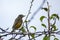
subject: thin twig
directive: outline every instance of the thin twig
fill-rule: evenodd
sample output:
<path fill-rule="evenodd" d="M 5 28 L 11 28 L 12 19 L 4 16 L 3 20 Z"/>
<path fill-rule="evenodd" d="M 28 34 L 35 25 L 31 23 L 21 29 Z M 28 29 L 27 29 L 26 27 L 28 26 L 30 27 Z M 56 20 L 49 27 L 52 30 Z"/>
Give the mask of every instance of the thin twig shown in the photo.
<path fill-rule="evenodd" d="M 50 14 L 49 3 L 47 1 L 48 11 L 48 31 L 50 37 Z"/>
<path fill-rule="evenodd" d="M 30 38 L 28 26 L 26 21 L 26 27 L 28 32 L 28 36 L 30 40 Z"/>
<path fill-rule="evenodd" d="M 31 12 L 30 12 L 33 4 L 32 4 L 34 0 L 32 0 L 31 3 L 27 16 L 25 20 L 26 21 L 28 20 L 27 19 L 28 17 Z M 26 28 L 28 32 L 28 36 L 30 40 L 29 29 L 28 31 L 28 26 L 27 22 L 26 23 Z"/>
<path fill-rule="evenodd" d="M 39 37 L 40 36 L 44 34 L 38 34 L 38 36 L 34 37 L 35 38 Z M 34 39 L 32 38 L 30 39 L 30 40 Z"/>
<path fill-rule="evenodd" d="M 30 12 L 33 4 L 32 4 L 34 0 L 32 0 L 31 3 L 30 8 L 29 8 L 27 16 L 25 20 L 26 21 L 28 17 L 31 12 Z"/>
<path fill-rule="evenodd" d="M 4 32 L 5 32 L 7 31 L 1 28 L 0 29 Z"/>

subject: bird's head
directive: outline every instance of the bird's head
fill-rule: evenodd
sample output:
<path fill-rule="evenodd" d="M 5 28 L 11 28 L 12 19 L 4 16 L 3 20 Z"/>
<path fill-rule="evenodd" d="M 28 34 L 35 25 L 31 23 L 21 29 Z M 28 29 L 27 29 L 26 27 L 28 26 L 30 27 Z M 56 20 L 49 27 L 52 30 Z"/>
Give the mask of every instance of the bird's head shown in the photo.
<path fill-rule="evenodd" d="M 22 18 L 26 15 L 19 14 L 21 15 L 18 15 L 19 18 Z"/>

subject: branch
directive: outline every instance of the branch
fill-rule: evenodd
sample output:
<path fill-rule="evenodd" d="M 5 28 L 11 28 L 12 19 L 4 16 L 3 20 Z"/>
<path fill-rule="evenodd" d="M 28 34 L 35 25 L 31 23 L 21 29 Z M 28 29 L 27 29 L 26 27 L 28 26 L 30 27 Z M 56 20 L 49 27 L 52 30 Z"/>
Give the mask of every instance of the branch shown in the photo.
<path fill-rule="evenodd" d="M 0 32 L 0 34 L 7 33 L 3 35 L 0 35 L 1 37 L 14 34 L 19 35 L 27 35 L 30 34 L 28 35 L 34 34 L 38 35 L 38 33 L 42 34 L 42 32 L 38 32 L 32 33 L 28 33 L 16 32 L 17 33 L 13 32 Z"/>
<path fill-rule="evenodd" d="M 28 20 L 27 19 L 28 17 L 31 12 L 30 12 L 33 4 L 32 4 L 34 0 L 32 0 L 31 3 L 27 16 L 25 20 L 26 21 Z M 28 36 L 30 40 L 29 29 L 28 31 L 28 26 L 27 22 L 26 23 L 26 28 L 28 32 Z"/>
<path fill-rule="evenodd" d="M 29 40 L 30 38 L 28 26 L 26 21 L 26 26 L 28 34 Z"/>
<path fill-rule="evenodd" d="M 50 14 L 49 3 L 47 1 L 48 11 L 48 31 L 50 37 Z"/>
<path fill-rule="evenodd" d="M 0 30 L 3 30 L 1 31 L 6 32 L 4 29 L 0 28 Z"/>
<path fill-rule="evenodd" d="M 32 0 L 31 3 L 30 8 L 29 8 L 27 16 L 25 20 L 26 21 L 28 17 L 31 12 L 30 12 L 33 4 L 32 4 L 34 0 Z"/>
<path fill-rule="evenodd" d="M 40 36 L 44 34 L 38 34 L 38 36 L 34 37 L 35 38 L 39 37 Z M 29 40 L 33 40 L 34 39 L 32 38 Z"/>

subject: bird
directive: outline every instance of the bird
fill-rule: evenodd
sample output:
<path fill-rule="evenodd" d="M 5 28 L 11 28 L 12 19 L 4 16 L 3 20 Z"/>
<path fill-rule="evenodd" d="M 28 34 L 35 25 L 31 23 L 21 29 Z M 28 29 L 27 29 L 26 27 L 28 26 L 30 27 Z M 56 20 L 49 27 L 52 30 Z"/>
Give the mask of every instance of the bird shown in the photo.
<path fill-rule="evenodd" d="M 21 14 L 20 15 L 19 14 L 17 18 L 16 18 L 12 27 L 12 31 L 10 32 L 14 32 L 14 31 L 19 29 L 21 26 L 23 22 L 22 18 L 25 16 Z"/>

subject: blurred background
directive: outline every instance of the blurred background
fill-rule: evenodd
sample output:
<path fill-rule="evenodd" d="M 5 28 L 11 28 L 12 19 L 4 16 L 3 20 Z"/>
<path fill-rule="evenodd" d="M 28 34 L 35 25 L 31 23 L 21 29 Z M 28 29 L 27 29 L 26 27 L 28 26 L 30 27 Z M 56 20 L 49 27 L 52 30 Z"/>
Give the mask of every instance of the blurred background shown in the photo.
<path fill-rule="evenodd" d="M 0 27 L 4 29 L 10 28 L 8 29 L 10 30 L 6 30 L 10 32 L 15 19 L 19 14 L 22 14 L 27 15 L 28 13 L 29 8 L 31 4 L 29 3 L 33 0 L 0 0 Z M 29 27 L 33 25 L 33 26 L 37 27 L 37 30 L 36 31 L 43 31 L 44 29 L 41 25 L 41 23 L 39 19 L 42 15 L 43 15 L 47 16 L 47 12 L 43 11 L 45 10 L 41 10 L 39 11 L 38 11 L 33 20 L 30 22 Z M 56 13 L 57 14 L 60 16 L 60 0 L 46 0 L 49 2 L 50 6 L 50 14 Z M 39 7 L 43 1 L 44 0 L 34 0 L 33 5 L 31 11 L 31 15 L 30 13 L 28 20 L 30 18 L 33 13 L 38 9 L 36 8 L 40 8 Z M 60 27 L 60 19 L 58 22 L 58 19 L 56 24 L 58 29 L 60 30 L 59 27 L 60 29 L 59 25 Z M 42 40 L 42 37 L 45 35 L 41 36 L 35 39 L 39 40 Z M 8 40 L 10 36 L 6 37 L 4 37 L 4 40 Z M 31 32 L 35 32 L 34 31 L 34 30 L 29 28 L 29 29 Z M 43 7 L 47 7 L 46 1 Z M 57 38 L 60 39 L 60 35 L 56 35 Z M 25 37 L 21 40 L 27 40 L 28 37 L 25 38 Z M 46 21 L 43 22 L 47 24 L 47 19 Z M 26 17 L 24 17 L 23 19 L 24 21 Z M 53 40 L 52 36 L 51 39 L 52 40 Z M 32 30 L 33 30 L 33 31 L 32 31 Z"/>

